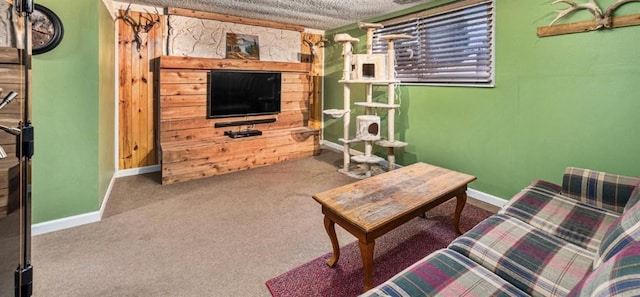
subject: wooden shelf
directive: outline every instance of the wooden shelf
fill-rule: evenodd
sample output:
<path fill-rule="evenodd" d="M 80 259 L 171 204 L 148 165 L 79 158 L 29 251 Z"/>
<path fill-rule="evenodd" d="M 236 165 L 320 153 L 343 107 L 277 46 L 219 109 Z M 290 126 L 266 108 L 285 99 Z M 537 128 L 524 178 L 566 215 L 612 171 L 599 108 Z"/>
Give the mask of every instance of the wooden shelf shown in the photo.
<path fill-rule="evenodd" d="M 160 144 L 163 151 L 173 152 L 206 147 L 209 147 L 213 145 L 221 145 L 235 143 L 243 141 L 263 138 L 296 135 L 297 138 L 303 137 L 305 139 L 310 136 L 319 136 L 319 130 L 311 127 L 296 127 L 296 128 L 269 130 L 263 131 L 262 135 L 249 137 L 233 138 L 226 136 L 218 136 L 207 139 L 199 139 L 191 141 L 186 141 L 166 143 Z M 170 157 L 166 159 L 167 163 L 174 162 L 179 160 Z"/>
<path fill-rule="evenodd" d="M 249 70 L 266 71 L 295 72 L 304 72 L 308 73 L 311 69 L 311 64 L 307 63 L 293 62 L 282 62 L 264 61 L 250 60 L 228 59 L 205 58 L 174 56 L 161 56 L 159 59 L 160 68 L 165 69 L 198 69 L 202 70 L 217 69 Z"/>
<path fill-rule="evenodd" d="M 262 135 L 235 139 L 224 136 L 215 138 L 209 140 L 191 141 L 162 144 L 162 184 L 168 184 L 237 171 L 270 165 L 284 161 L 308 157 L 315 155 L 319 152 L 319 130 L 306 127 L 295 128 L 269 131 L 264 131 Z"/>
<path fill-rule="evenodd" d="M 398 108 L 401 106 L 397 104 L 391 104 L 391 105 L 384 103 L 370 102 L 372 103 L 366 102 L 356 102 L 353 104 L 360 106 L 376 108 L 382 108 L 393 109 Z"/>
<path fill-rule="evenodd" d="M 552 26 L 543 26 L 537 28 L 537 37 L 546 37 L 567 34 L 587 32 L 597 30 L 595 20 L 585 21 L 554 25 Z M 629 15 L 612 18 L 611 28 L 615 28 L 640 25 L 640 14 L 632 14 L 634 15 Z"/>

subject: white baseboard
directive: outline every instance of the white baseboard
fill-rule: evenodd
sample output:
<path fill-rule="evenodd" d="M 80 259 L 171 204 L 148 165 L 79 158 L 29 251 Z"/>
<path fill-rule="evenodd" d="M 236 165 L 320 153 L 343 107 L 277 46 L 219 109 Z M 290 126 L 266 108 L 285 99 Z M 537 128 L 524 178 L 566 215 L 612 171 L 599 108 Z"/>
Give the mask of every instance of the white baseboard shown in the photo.
<path fill-rule="evenodd" d="M 112 177 L 103 199 L 99 211 L 91 212 L 58 219 L 32 225 L 31 230 L 33 236 L 56 231 L 100 221 L 102 217 L 116 178 L 120 177 L 136 175 L 153 172 L 160 171 L 160 165 L 159 165 L 117 171 Z"/>
<path fill-rule="evenodd" d="M 161 165 L 153 165 L 151 166 L 150 166 L 135 168 L 123 170 L 120 170 L 116 172 L 115 177 L 122 177 L 138 175 L 147 173 L 156 172 L 161 170 Z"/>
<path fill-rule="evenodd" d="M 495 206 L 500 207 L 504 206 L 508 201 L 509 200 L 488 194 L 468 187 L 467 191 L 467 195 L 475 199 Z"/>
<path fill-rule="evenodd" d="M 323 139 L 324 140 L 320 140 L 319 144 L 322 146 L 325 146 L 331 149 L 342 152 L 343 150 L 343 146 L 333 142 L 328 141 Z"/>
<path fill-rule="evenodd" d="M 101 205 L 100 210 L 83 214 L 73 216 L 44 222 L 32 225 L 31 230 L 32 236 L 43 234 L 56 231 L 78 226 L 90 223 L 97 222 L 101 220 L 109 197 L 116 178 L 114 173 L 111 179 Z"/>
<path fill-rule="evenodd" d="M 32 225 L 31 230 L 32 236 L 52 232 L 69 228 L 86 224 L 100 221 L 101 215 L 99 211 L 92 212 L 64 218 L 54 220 L 36 224 Z"/>
<path fill-rule="evenodd" d="M 344 149 L 342 144 L 339 144 L 332 142 L 324 140 L 320 140 L 320 145 L 325 146 L 330 149 L 340 152 L 343 152 Z M 360 151 L 350 148 L 350 153 L 354 155 L 363 155 L 364 153 Z"/>
<path fill-rule="evenodd" d="M 467 192 L 468 196 L 481 201 L 498 207 L 502 207 L 506 204 L 508 200 L 486 193 L 468 187 Z M 343 152 L 343 145 L 332 142 L 325 140 L 321 140 L 320 144 L 327 147 L 327 148 L 341 152 Z M 353 149 L 349 149 L 352 154 L 364 154 L 361 152 Z M 396 167 L 403 167 L 400 165 L 396 164 Z"/>

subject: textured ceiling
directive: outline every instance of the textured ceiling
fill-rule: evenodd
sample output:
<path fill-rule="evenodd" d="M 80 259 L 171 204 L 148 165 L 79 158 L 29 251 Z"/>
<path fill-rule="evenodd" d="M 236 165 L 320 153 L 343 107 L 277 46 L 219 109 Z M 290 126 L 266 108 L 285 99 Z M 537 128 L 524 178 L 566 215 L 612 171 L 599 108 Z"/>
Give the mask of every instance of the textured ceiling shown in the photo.
<path fill-rule="evenodd" d="M 430 2 L 434 0 L 297 0 L 173 0 L 130 0 L 131 3 L 163 7 L 173 7 L 225 14 L 303 26 L 307 28 L 325 30 L 336 28 L 370 18 L 390 13 L 420 4 Z"/>

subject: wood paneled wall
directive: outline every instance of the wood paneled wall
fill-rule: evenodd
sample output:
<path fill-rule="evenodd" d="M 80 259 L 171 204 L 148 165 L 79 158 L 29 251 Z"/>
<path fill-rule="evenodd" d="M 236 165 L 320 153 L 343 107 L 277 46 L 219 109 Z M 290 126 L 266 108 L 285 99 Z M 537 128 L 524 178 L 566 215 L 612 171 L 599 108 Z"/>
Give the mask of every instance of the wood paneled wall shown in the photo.
<path fill-rule="evenodd" d="M 157 156 L 155 119 L 156 107 L 154 100 L 154 76 L 155 70 L 152 60 L 162 55 L 163 36 L 165 17 L 159 16 L 162 23 L 156 23 L 149 32 L 140 34 L 142 41 L 138 50 L 132 27 L 121 20 L 118 20 L 119 64 L 119 146 L 119 170 L 155 165 L 158 164 Z M 130 11 L 129 13 L 133 19 L 139 22 L 144 22 L 143 16 L 148 14 Z"/>
<path fill-rule="evenodd" d="M 161 57 L 159 62 L 160 66 L 160 133 L 162 157 L 162 183 L 166 184 L 210 176 L 273 164 L 280 162 L 315 155 L 319 150 L 318 129 L 308 128 L 309 72 L 311 66 L 307 63 L 296 63 L 177 57 Z M 207 119 L 207 73 L 211 69 L 258 70 L 282 72 L 281 93 L 281 112 L 273 115 L 245 116 Z M 233 139 L 223 135 L 226 130 L 237 131 L 248 126 L 215 128 L 215 123 L 267 119 L 276 119 L 273 123 L 255 125 L 255 129 L 262 130 L 262 135 L 245 138 Z"/>
<path fill-rule="evenodd" d="M 309 126 L 318 129 L 322 129 L 322 109 L 322 90 L 324 57 L 322 53 L 324 52 L 322 40 L 325 38 L 322 35 L 309 33 L 301 33 L 302 42 L 301 52 L 302 56 L 302 61 L 311 64 L 309 86 Z M 312 42 L 315 47 L 316 55 L 314 56 L 309 45 L 305 40 Z"/>
<path fill-rule="evenodd" d="M 161 141 L 167 141 L 166 137 L 179 137 L 166 135 L 159 139 L 158 132 L 158 111 L 159 102 L 153 99 L 159 96 L 155 94 L 157 79 L 153 73 L 160 73 L 152 61 L 156 58 L 163 55 L 163 44 L 166 38 L 166 16 L 160 16 L 161 23 L 155 24 L 151 31 L 141 35 L 143 41 L 138 52 L 131 26 L 118 19 L 119 67 L 119 102 L 118 106 L 119 118 L 118 130 L 119 140 L 118 157 L 120 170 L 149 166 L 159 164 L 160 149 L 156 145 Z M 312 64 L 310 74 L 310 79 L 305 78 L 304 83 L 294 86 L 305 91 L 309 113 L 305 114 L 304 121 L 308 121 L 311 127 L 320 128 L 322 117 L 321 99 L 322 63 L 321 55 L 310 60 L 311 52 L 309 46 L 303 42 L 304 37 L 315 42 L 321 40 L 323 35 L 305 33 L 301 33 L 301 58 L 303 62 Z M 176 105 L 174 112 L 189 110 L 193 108 L 186 100 L 187 96 L 168 104 Z M 136 21 L 140 21 L 147 13 L 129 11 L 130 16 Z M 194 75 L 194 83 L 206 83 L 206 78 Z M 188 71 L 183 71 L 181 75 L 188 75 Z"/>

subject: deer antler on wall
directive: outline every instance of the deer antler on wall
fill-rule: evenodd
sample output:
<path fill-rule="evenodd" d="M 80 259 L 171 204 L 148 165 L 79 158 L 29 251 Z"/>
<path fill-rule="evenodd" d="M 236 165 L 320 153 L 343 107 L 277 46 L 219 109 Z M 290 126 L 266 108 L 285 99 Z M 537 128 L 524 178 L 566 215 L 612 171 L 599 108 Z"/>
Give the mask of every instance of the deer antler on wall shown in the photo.
<path fill-rule="evenodd" d="M 558 15 L 550 24 L 549 27 L 562 18 L 575 12 L 581 10 L 587 10 L 594 15 L 595 29 L 611 28 L 613 14 L 616 9 L 625 4 L 632 2 L 640 2 L 640 0 L 618 0 L 609 7 L 604 14 L 595 0 L 590 0 L 585 3 L 577 3 L 571 0 L 556 0 L 551 4 L 564 3 L 570 6 L 566 9 L 557 11 Z"/>
<path fill-rule="evenodd" d="M 311 63 L 318 55 L 319 48 L 320 48 L 324 47 L 325 43 L 330 41 L 323 39 L 322 39 L 316 42 L 313 42 L 309 37 L 305 37 L 302 41 L 309 46 L 311 54 Z"/>
<path fill-rule="evenodd" d="M 117 19 L 121 19 L 125 23 L 130 26 L 131 26 L 134 33 L 134 38 L 133 42 L 135 42 L 138 53 L 143 43 L 142 39 L 141 34 L 146 34 L 153 28 L 155 24 L 160 22 L 159 14 L 156 8 L 156 17 L 155 19 L 151 13 L 147 12 L 147 16 L 140 15 L 137 22 L 129 13 L 131 2 L 123 13 L 121 10 L 116 18 Z"/>
<path fill-rule="evenodd" d="M 614 11 L 618 9 L 621 6 L 628 3 L 633 2 L 640 2 L 640 0 L 618 0 L 610 6 L 609 7 L 606 11 L 603 19 L 605 26 L 605 28 L 610 28 L 611 26 Z"/>
<path fill-rule="evenodd" d="M 551 4 L 562 3 L 566 3 L 570 7 L 563 10 L 556 11 L 558 14 L 556 18 L 549 24 L 552 25 L 559 20 L 564 17 L 580 10 L 587 10 L 593 14 L 596 20 L 599 20 L 603 18 L 603 12 L 595 1 L 596 0 L 590 0 L 586 3 L 577 3 L 573 1 L 569 0 L 556 0 Z"/>

